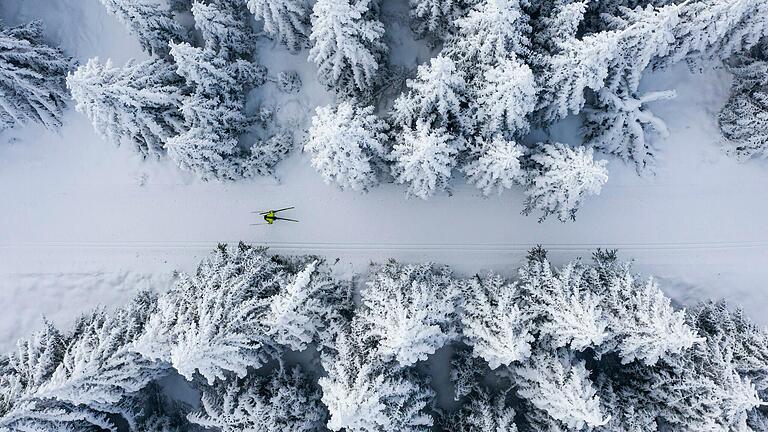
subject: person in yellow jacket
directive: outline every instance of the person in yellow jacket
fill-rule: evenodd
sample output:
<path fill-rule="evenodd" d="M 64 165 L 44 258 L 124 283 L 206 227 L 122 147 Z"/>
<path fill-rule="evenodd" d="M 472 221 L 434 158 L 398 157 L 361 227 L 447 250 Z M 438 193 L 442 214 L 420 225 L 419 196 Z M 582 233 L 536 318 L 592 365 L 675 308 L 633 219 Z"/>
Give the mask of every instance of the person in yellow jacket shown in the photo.
<path fill-rule="evenodd" d="M 273 224 L 276 220 L 281 220 L 293 222 L 299 222 L 298 220 L 287 218 L 277 216 L 277 213 L 287 210 L 293 209 L 295 207 L 287 207 L 289 208 L 284 208 L 276 210 L 271 210 L 260 212 L 258 214 L 262 215 L 267 224 Z"/>

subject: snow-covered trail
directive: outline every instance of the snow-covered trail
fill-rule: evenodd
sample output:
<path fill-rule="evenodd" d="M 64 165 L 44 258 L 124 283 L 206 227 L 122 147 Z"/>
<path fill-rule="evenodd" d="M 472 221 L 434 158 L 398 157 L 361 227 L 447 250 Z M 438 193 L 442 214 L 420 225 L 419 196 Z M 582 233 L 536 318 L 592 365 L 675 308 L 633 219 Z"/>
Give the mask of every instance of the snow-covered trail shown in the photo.
<path fill-rule="evenodd" d="M 667 122 L 673 135 L 662 144 L 658 175 L 642 179 L 620 161 L 610 160 L 611 179 L 600 196 L 587 200 L 574 223 L 543 222 L 519 214 L 524 198 L 520 189 L 486 199 L 457 177 L 452 196 L 442 195 L 427 201 L 406 199 L 399 186 L 385 185 L 366 195 L 343 193 L 323 183 L 309 164 L 308 156 L 297 151 L 279 167 L 280 183 L 267 178 L 226 184 L 199 182 L 165 162 L 138 160 L 127 147 L 118 149 L 97 137 L 86 118 L 70 109 L 60 132 L 50 132 L 28 127 L 0 133 L 0 305 L 11 312 L 0 318 L 0 350 L 16 337 L 29 333 L 41 312 L 61 321 L 97 304 L 114 304 L 126 299 L 137 286 L 165 286 L 173 269 L 189 270 L 219 242 L 243 241 L 268 245 L 283 253 L 315 253 L 338 259 L 343 268 L 360 272 L 370 262 L 393 257 L 405 260 L 430 260 L 451 264 L 468 275 L 489 268 L 511 275 L 530 246 L 541 244 L 548 248 L 555 263 L 590 254 L 597 247 L 620 248 L 623 257 L 637 259 L 637 270 L 660 277 L 667 292 L 683 302 L 710 297 L 724 297 L 744 305 L 754 318 L 768 324 L 768 291 L 762 285 L 768 278 L 768 204 L 768 162 L 737 164 L 720 153 L 715 115 L 726 98 L 730 80 L 725 72 L 712 70 L 694 76 L 682 67 L 645 79 L 648 90 L 676 88 L 680 97 L 652 108 Z M 114 19 L 105 14 L 97 0 L 55 0 L 56 7 L 44 7 L 51 0 L 26 0 L 19 11 L 0 4 L 0 16 L 10 19 L 43 18 L 53 38 L 62 38 L 65 48 L 81 59 L 96 55 L 115 58 L 118 64 L 139 53 L 137 44 Z M 250 211 L 296 205 L 290 214 L 302 223 L 250 226 L 258 218 Z M 314 103 L 323 99 L 310 85 L 307 97 L 291 104 L 285 115 L 296 120 L 310 114 Z M 551 133 L 553 139 L 576 142 L 573 124 L 567 123 Z M 272 60 L 285 63 L 287 56 L 280 54 Z M 292 58 L 293 65 L 306 64 L 304 59 Z"/>

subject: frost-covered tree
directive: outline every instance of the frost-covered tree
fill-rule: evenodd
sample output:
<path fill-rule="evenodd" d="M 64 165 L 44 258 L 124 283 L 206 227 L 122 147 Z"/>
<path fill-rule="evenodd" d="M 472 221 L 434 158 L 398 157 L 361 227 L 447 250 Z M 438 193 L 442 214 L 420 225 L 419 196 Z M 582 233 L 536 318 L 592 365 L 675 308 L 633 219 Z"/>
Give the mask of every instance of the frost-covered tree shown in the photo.
<path fill-rule="evenodd" d="M 600 405 L 600 399 L 586 369 L 584 361 L 576 361 L 566 355 L 545 351 L 536 354 L 525 364 L 514 368 L 518 394 L 538 409 L 544 411 L 552 418 L 561 422 L 571 430 L 580 430 L 586 427 L 592 428 L 606 424 L 610 417 L 604 413 Z"/>
<path fill-rule="evenodd" d="M 108 12 L 117 17 L 120 22 L 127 27 L 132 34 L 138 38 L 143 48 L 151 54 L 162 56 L 167 55 L 169 51 L 169 42 L 181 43 L 189 40 L 188 33 L 181 25 L 174 20 L 173 14 L 169 7 L 160 0 L 100 0 Z"/>
<path fill-rule="evenodd" d="M 104 138 L 117 144 L 124 142 L 129 143 L 142 155 L 159 157 L 165 153 L 165 144 L 168 139 L 182 131 L 183 119 L 180 111 L 184 82 L 176 73 L 173 65 L 163 60 L 153 59 L 138 63 L 130 62 L 121 68 L 114 67 L 110 61 L 101 64 L 97 58 L 92 58 L 86 64 L 67 76 L 67 85 L 76 103 L 76 109 L 89 117 L 97 132 Z"/>
<path fill-rule="evenodd" d="M 562 221 L 575 220 L 575 215 L 584 197 L 588 195 L 597 195 L 608 178 L 608 171 L 605 167 L 607 160 L 594 160 L 592 148 L 579 147 L 575 148 L 559 143 L 545 143 L 539 145 L 540 151 L 531 156 L 534 166 L 527 181 L 526 193 L 527 197 L 526 203 L 523 213 L 527 215 L 538 209 L 543 213 L 540 220 L 554 214 Z"/>
<path fill-rule="evenodd" d="M 356 316 L 368 336 L 373 339 L 378 354 L 386 361 L 394 359 L 402 366 L 410 366 L 432 354 L 458 336 L 457 329 L 458 318 L 457 309 L 460 299 L 460 288 L 447 268 L 435 269 L 431 264 L 415 265 L 401 265 L 392 261 L 375 269 L 372 273 L 361 295 L 361 306 Z"/>
<path fill-rule="evenodd" d="M 214 50 L 221 56 L 225 58 L 247 58 L 252 55 L 255 45 L 255 38 L 251 25 L 251 18 L 247 11 L 243 8 L 241 3 L 232 1 L 212 1 L 206 2 L 195 0 L 191 9 L 195 22 L 195 26 L 200 32 L 206 48 Z"/>
<path fill-rule="evenodd" d="M 33 21 L 27 24 L 16 27 L 4 27 L 0 22 L 0 131 L 15 125 L 31 122 L 38 122 L 51 129 L 61 126 L 62 112 L 69 98 L 66 88 L 65 77 L 73 62 L 60 49 L 51 47 L 43 43 L 42 34 L 42 22 Z"/>
<path fill-rule="evenodd" d="M 373 113 L 373 106 L 359 107 L 352 101 L 345 101 L 334 107 L 318 107 L 310 128 L 304 150 L 312 154 L 312 164 L 327 183 L 335 183 L 343 190 L 347 189 L 359 192 L 367 191 L 378 183 L 381 174 L 385 151 L 387 124 Z"/>
<path fill-rule="evenodd" d="M 136 297 L 128 307 L 110 313 L 98 312 L 84 316 L 77 322 L 61 362 L 49 380 L 37 390 L 37 397 L 51 397 L 77 405 L 83 405 L 111 412 L 111 406 L 116 406 L 124 398 L 138 392 L 151 382 L 167 374 L 168 366 L 142 357 L 132 350 L 132 343 L 139 338 L 149 317 L 155 312 L 156 298 L 147 292 Z"/>
<path fill-rule="evenodd" d="M 168 366 L 142 357 L 132 350 L 132 344 L 142 332 L 149 315 L 155 312 L 156 297 L 142 292 L 127 306 L 109 314 L 99 311 L 81 317 L 70 334 L 64 337 L 49 325 L 31 340 L 20 343 L 18 354 L 10 356 L 0 387 L 5 412 L 1 413 L 0 426 L 16 430 L 117 430 L 114 421 L 117 416 L 129 425 L 130 430 L 136 430 L 138 413 L 133 402 L 140 391 L 153 381 L 167 374 Z"/>
<path fill-rule="evenodd" d="M 462 168 L 467 177 L 468 182 L 475 185 L 487 196 L 495 192 L 499 194 L 505 189 L 511 188 L 515 183 L 519 183 L 523 178 L 523 172 L 521 168 L 521 160 L 525 151 L 524 147 L 512 141 L 507 141 L 498 134 L 491 140 L 477 139 L 480 150 L 479 156 L 472 160 Z"/>
<path fill-rule="evenodd" d="M 263 22 L 263 31 L 271 37 L 277 39 L 294 52 L 307 46 L 310 32 L 310 17 L 311 11 L 309 3 L 305 0 L 248 0 L 247 5 L 251 12 L 255 15 L 256 19 Z"/>
<path fill-rule="evenodd" d="M 586 110 L 585 139 L 589 145 L 620 157 L 625 161 L 634 163 L 637 169 L 641 173 L 653 168 L 655 157 L 655 148 L 650 138 L 653 132 L 662 138 L 668 137 L 669 132 L 664 121 L 652 113 L 645 105 L 646 103 L 675 98 L 677 92 L 671 91 L 651 92 L 636 98 L 629 96 L 617 95 L 604 88 L 597 96 L 599 103 L 593 108 Z"/>
<path fill-rule="evenodd" d="M 513 363 L 526 360 L 531 355 L 531 344 L 534 338 L 530 331 L 529 315 L 520 306 L 518 289 L 515 284 L 507 283 L 500 275 L 490 274 L 485 278 L 476 277 L 464 283 L 461 321 L 464 340 L 472 349 L 473 355 L 484 359 L 492 370 L 502 366 L 509 366 Z"/>
<path fill-rule="evenodd" d="M 517 427 L 514 421 L 516 411 L 506 403 L 506 394 L 490 395 L 486 390 L 481 390 L 472 394 L 457 412 L 450 416 L 446 429 L 452 432 L 517 432 Z"/>
<path fill-rule="evenodd" d="M 474 94 L 477 105 L 477 122 L 480 126 L 481 131 L 487 136 L 492 136 L 499 133 L 504 133 L 509 136 L 515 136 L 527 133 L 529 128 L 528 115 L 535 110 L 537 102 L 537 90 L 533 73 L 527 65 L 515 59 L 501 59 L 498 63 L 485 69 L 481 80 L 476 80 Z"/>
<path fill-rule="evenodd" d="M 683 353 L 697 343 L 702 341 L 685 321 L 685 311 L 676 311 L 671 307 L 670 300 L 658 287 L 653 278 L 643 282 L 637 282 L 626 265 L 618 273 L 609 280 L 606 289 L 604 306 L 612 341 L 612 349 L 617 351 L 623 364 L 637 360 L 649 366 L 656 364 L 662 357 Z"/>
<path fill-rule="evenodd" d="M 313 432 L 319 430 L 326 422 L 326 413 L 320 402 L 320 392 L 311 386 L 300 369 L 285 370 L 282 366 L 267 377 L 255 376 L 229 381 L 217 382 L 212 386 L 205 388 L 202 393 L 200 410 L 188 415 L 189 420 L 195 424 L 225 432 L 257 431 L 268 432 L 294 431 L 299 432 Z"/>
<path fill-rule="evenodd" d="M 455 21 L 457 29 L 456 36 L 448 42 L 448 52 L 463 64 L 472 67 L 478 64 L 493 65 L 502 59 L 526 54 L 530 45 L 529 35 L 531 29 L 528 16 L 522 9 L 520 0 L 483 0 L 475 3 L 468 13 Z"/>
<path fill-rule="evenodd" d="M 453 137 L 442 128 L 432 130 L 428 124 L 419 121 L 414 130 L 409 128 L 404 128 L 399 136 L 389 156 L 393 163 L 391 170 L 396 182 L 400 184 L 407 184 L 407 191 L 408 195 L 416 196 L 423 199 L 427 199 L 435 193 L 446 189 L 453 169 L 457 162 L 456 157 L 458 150 L 452 145 Z"/>
<path fill-rule="evenodd" d="M 668 55 L 660 62 L 664 64 L 672 64 L 695 56 L 727 59 L 736 53 L 745 51 L 759 42 L 763 37 L 768 36 L 768 26 L 764 20 L 768 14 L 768 4 L 762 0 L 699 0 L 684 3 L 680 12 L 680 23 L 674 29 L 673 44 Z"/>
<path fill-rule="evenodd" d="M 384 33 L 384 27 L 377 17 L 371 0 L 318 0 L 313 6 L 311 40 L 313 45 L 309 54 L 309 60 L 318 66 L 318 78 L 320 82 L 342 94 L 350 96 L 367 94 L 373 88 L 382 68 L 387 49 L 382 40 Z"/>
<path fill-rule="evenodd" d="M 10 411 L 19 400 L 33 394 L 49 380 L 63 359 L 66 348 L 66 338 L 51 322 L 45 321 L 41 330 L 35 333 L 29 339 L 23 338 L 17 342 L 15 351 L 10 353 L 0 361 L 0 418 Z"/>
<path fill-rule="evenodd" d="M 592 283 L 588 269 L 576 262 L 572 262 L 558 271 L 554 270 L 545 258 L 544 260 L 530 260 L 520 271 L 520 288 L 523 294 L 525 311 L 538 320 L 536 331 L 542 336 L 547 336 L 549 345 L 553 348 L 569 347 L 576 351 L 598 347 L 608 338 L 607 323 L 603 315 L 601 303 L 602 297 L 591 288 Z"/>
<path fill-rule="evenodd" d="M 765 393 L 768 389 L 768 330 L 757 325 L 748 318 L 741 309 L 730 310 L 725 302 L 714 302 L 710 301 L 698 305 L 689 311 L 686 321 L 704 336 L 721 340 L 723 344 L 729 347 L 735 367 L 739 374 L 749 378 L 753 383 L 759 392 Z"/>
<path fill-rule="evenodd" d="M 268 176 L 273 174 L 275 166 L 293 149 L 295 145 L 293 135 L 289 130 L 280 130 L 269 138 L 258 140 L 251 146 L 249 155 L 243 163 L 244 172 L 243 177 L 262 176 Z"/>
<path fill-rule="evenodd" d="M 743 161 L 753 157 L 758 158 L 768 158 L 768 60 L 756 58 L 743 60 L 738 66 L 730 69 L 734 75 L 734 83 L 730 98 L 720 112 L 718 118 L 721 131 L 727 140 L 726 150 L 738 159 Z"/>
<path fill-rule="evenodd" d="M 288 276 L 282 267 L 271 258 L 263 248 L 254 248 L 242 244 L 234 250 L 221 246 L 212 256 L 201 263 L 195 274 L 182 276 L 171 290 L 161 295 L 158 302 L 158 312 L 150 317 L 144 333 L 137 341 L 135 349 L 147 358 L 156 359 L 169 363 L 183 376 L 191 380 L 197 370 L 210 385 L 216 378 L 225 379 L 228 371 L 244 378 L 249 367 L 257 368 L 266 363 L 276 350 L 266 334 L 267 329 L 263 319 L 270 307 L 271 299 L 287 281 Z"/>
<path fill-rule="evenodd" d="M 252 123 L 245 113 L 246 86 L 262 84 L 266 78 L 266 70 L 262 67 L 240 59 L 231 62 L 209 49 L 199 48 L 183 43 L 171 45 L 171 53 L 177 65 L 177 72 L 192 88 L 192 92 L 182 100 L 182 111 L 186 127 L 185 131 L 169 139 L 167 143 L 168 154 L 180 167 L 193 171 L 204 179 L 238 179 L 254 172 L 247 165 L 249 153 L 238 145 L 238 136 Z"/>
<path fill-rule="evenodd" d="M 455 32 L 455 28 L 454 24 L 455 20 L 461 16 L 466 4 L 465 0 L 409 0 L 410 10 L 410 17 L 412 21 L 412 28 L 419 36 L 427 36 L 439 40 L 444 40 L 448 38 Z"/>
<path fill-rule="evenodd" d="M 322 267 L 320 260 L 311 260 L 296 275 L 291 277 L 289 282 L 282 286 L 280 292 L 271 297 L 269 308 L 261 321 L 267 327 L 266 334 L 274 342 L 295 351 L 301 351 L 307 348 L 310 343 L 329 344 L 332 338 L 329 334 L 330 327 L 341 320 L 346 311 L 352 308 L 351 293 L 347 284 L 334 281 Z"/>
<path fill-rule="evenodd" d="M 402 127 L 413 127 L 420 122 L 427 124 L 434 128 L 443 128 L 457 136 L 464 133 L 471 134 L 472 119 L 467 110 L 469 96 L 464 72 L 457 68 L 455 62 L 448 57 L 441 55 L 430 60 L 430 64 L 423 64 L 418 67 L 416 79 L 407 81 L 409 92 L 401 95 L 394 103 L 392 116 L 395 123 Z"/>
<path fill-rule="evenodd" d="M 556 52 L 540 61 L 537 76 L 541 93 L 538 116 L 543 123 L 551 123 L 564 118 L 569 114 L 578 114 L 586 104 L 586 90 L 598 91 L 602 89 L 607 78 L 610 64 L 618 48 L 621 37 L 620 31 L 606 31 L 578 38 L 574 35 L 559 41 Z"/>
<path fill-rule="evenodd" d="M 417 432 L 429 432 L 433 424 L 433 418 L 428 414 L 427 409 L 433 402 L 434 392 L 421 380 L 406 370 L 387 366 L 373 358 L 347 328 L 338 333 L 334 350 L 323 354 L 322 364 L 328 376 L 318 379 L 323 392 L 322 401 L 328 409 L 330 416 L 327 426 L 331 431 L 360 432 L 385 432 L 392 431 Z"/>

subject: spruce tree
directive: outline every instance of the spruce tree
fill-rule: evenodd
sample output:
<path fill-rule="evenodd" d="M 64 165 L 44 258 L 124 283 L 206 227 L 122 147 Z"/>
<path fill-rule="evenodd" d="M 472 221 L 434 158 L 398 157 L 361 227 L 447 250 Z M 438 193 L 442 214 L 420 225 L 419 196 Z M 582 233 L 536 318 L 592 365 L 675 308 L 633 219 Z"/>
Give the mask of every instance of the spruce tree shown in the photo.
<path fill-rule="evenodd" d="M 73 64 L 72 60 L 59 49 L 44 44 L 42 36 L 42 22 L 33 21 L 27 24 L 15 27 L 5 27 L 0 23 L 0 131 L 13 126 L 30 122 L 37 122 L 48 128 L 53 129 L 61 126 L 63 110 L 69 98 L 65 81 L 66 74 Z"/>
<path fill-rule="evenodd" d="M 114 67 L 110 61 L 101 64 L 96 57 L 67 76 L 67 85 L 76 103 L 76 109 L 88 116 L 97 132 L 104 138 L 116 144 L 125 142 L 133 146 L 141 155 L 158 157 L 165 154 L 166 140 L 182 131 L 184 121 L 180 110 L 184 92 L 184 82 L 176 73 L 173 65 L 163 60 L 153 59 L 138 63 L 130 62 L 121 68 Z"/>
<path fill-rule="evenodd" d="M 389 157 L 393 162 L 391 170 L 396 183 L 407 184 L 407 195 L 426 199 L 438 192 L 446 189 L 453 170 L 457 162 L 456 157 L 458 150 L 452 143 L 455 139 L 444 128 L 432 129 L 427 123 L 419 122 L 414 130 L 409 128 L 404 128 L 398 136 L 392 151 Z"/>
<path fill-rule="evenodd" d="M 428 264 L 416 266 L 408 265 L 400 265 L 392 261 L 373 271 L 361 295 L 361 306 L 355 317 L 377 348 L 377 353 L 386 361 L 394 360 L 402 366 L 409 366 L 423 360 L 457 337 L 457 309 L 460 298 L 459 287 L 447 268 L 436 269 Z"/>
<path fill-rule="evenodd" d="M 527 181 L 526 195 L 528 196 L 523 213 L 527 215 L 538 209 L 543 213 L 540 220 L 554 214 L 560 221 L 575 220 L 575 215 L 585 195 L 597 195 L 608 178 L 608 172 L 605 166 L 608 162 L 604 160 L 594 161 L 592 149 L 581 147 L 573 148 L 560 143 L 547 143 L 539 145 L 539 151 L 530 156 L 534 165 Z"/>
<path fill-rule="evenodd" d="M 373 107 L 358 107 L 354 101 L 345 101 L 334 107 L 318 107 L 309 130 L 309 138 L 303 149 L 312 154 L 312 164 L 322 176 L 326 183 L 335 183 L 343 190 L 351 190 L 363 193 L 378 184 L 382 173 L 385 151 L 387 124 L 373 113 Z"/>
<path fill-rule="evenodd" d="M 151 54 L 161 56 L 167 55 L 169 51 L 169 42 L 179 43 L 189 41 L 188 33 L 180 24 L 175 21 L 171 10 L 160 1 L 154 0 L 100 0 L 108 12 L 116 16 L 120 22 L 127 27 L 132 34 L 138 38 L 143 48 Z"/>
<path fill-rule="evenodd" d="M 311 40 L 312 46 L 308 59 L 318 67 L 318 78 L 321 83 L 345 96 L 368 96 L 382 71 L 384 59 L 387 49 L 382 40 L 384 33 L 384 26 L 377 18 L 372 0 L 318 0 L 313 7 Z"/>
<path fill-rule="evenodd" d="M 305 0 L 248 0 L 247 5 L 251 12 L 255 15 L 256 19 L 262 21 L 264 32 L 279 41 L 293 51 L 299 50 L 308 46 L 310 31 L 310 19 L 311 9 L 309 3 Z"/>
<path fill-rule="evenodd" d="M 237 432 L 249 430 L 268 432 L 292 431 L 299 432 L 317 432 L 326 422 L 326 413 L 320 402 L 320 392 L 312 387 L 303 373 L 298 367 L 288 371 L 282 366 L 266 377 L 253 376 L 227 381 L 220 381 L 203 389 L 201 399 L 201 407 L 199 411 L 189 414 L 188 418 L 192 423 L 208 428 L 214 428 L 222 432 Z"/>

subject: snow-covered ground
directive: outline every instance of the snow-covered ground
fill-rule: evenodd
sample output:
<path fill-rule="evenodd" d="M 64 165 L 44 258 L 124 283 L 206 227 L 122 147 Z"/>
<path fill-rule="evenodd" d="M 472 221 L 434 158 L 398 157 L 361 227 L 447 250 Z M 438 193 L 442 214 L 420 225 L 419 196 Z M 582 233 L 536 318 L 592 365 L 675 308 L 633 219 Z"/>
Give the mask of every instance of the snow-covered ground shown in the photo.
<path fill-rule="evenodd" d="M 768 162 L 736 163 L 721 153 L 715 115 L 727 96 L 731 78 L 719 69 L 692 74 L 683 66 L 647 77 L 644 84 L 649 90 L 677 89 L 679 98 L 652 107 L 669 125 L 672 135 L 663 143 L 657 176 L 638 178 L 633 168 L 611 158 L 611 178 L 601 195 L 586 201 L 575 223 L 544 222 L 520 215 L 523 198 L 520 189 L 489 199 L 457 178 L 452 196 L 439 196 L 427 201 L 405 199 L 402 188 L 387 184 L 365 195 L 343 193 L 323 183 L 310 166 L 308 156 L 297 151 L 278 167 L 279 182 L 263 179 L 224 184 L 200 182 L 164 161 L 141 161 L 127 148 L 116 148 L 95 135 L 86 117 L 70 109 L 61 130 L 53 133 L 31 126 L 0 133 L 0 304 L 6 312 L 0 316 L 0 351 L 10 348 L 12 341 L 37 327 L 43 314 L 61 324 L 73 320 L 78 312 L 94 306 L 120 303 L 138 288 L 168 286 L 174 269 L 189 270 L 217 243 L 242 241 L 265 244 L 282 253 L 315 253 L 338 259 L 342 269 L 360 271 L 371 261 L 394 257 L 405 260 L 430 260 L 452 264 L 467 274 L 491 268 L 506 273 L 513 272 L 528 248 L 542 243 L 557 264 L 576 256 L 587 256 L 597 247 L 621 249 L 623 257 L 636 259 L 638 271 L 659 276 L 667 293 L 685 303 L 708 297 L 723 297 L 743 305 L 755 320 L 768 325 L 768 291 L 762 285 L 768 278 L 768 204 Z M 0 15 L 9 25 L 34 18 L 44 19 L 50 40 L 60 41 L 68 52 L 82 60 L 95 56 L 114 58 L 116 65 L 141 55 L 139 47 L 116 20 L 104 13 L 98 0 L 26 0 L 0 6 Z M 267 89 L 256 91 L 254 97 L 280 107 L 277 118 L 286 125 L 302 126 L 316 107 L 330 98 L 311 81 L 312 69 L 303 58 L 263 50 L 261 61 L 299 70 L 309 91 L 286 98 Z M 250 211 L 296 205 L 292 215 L 302 221 L 296 225 L 250 226 L 257 219 Z M 553 139 L 575 142 L 573 121 L 553 131 Z M 409 56 L 397 51 L 404 63 Z"/>

